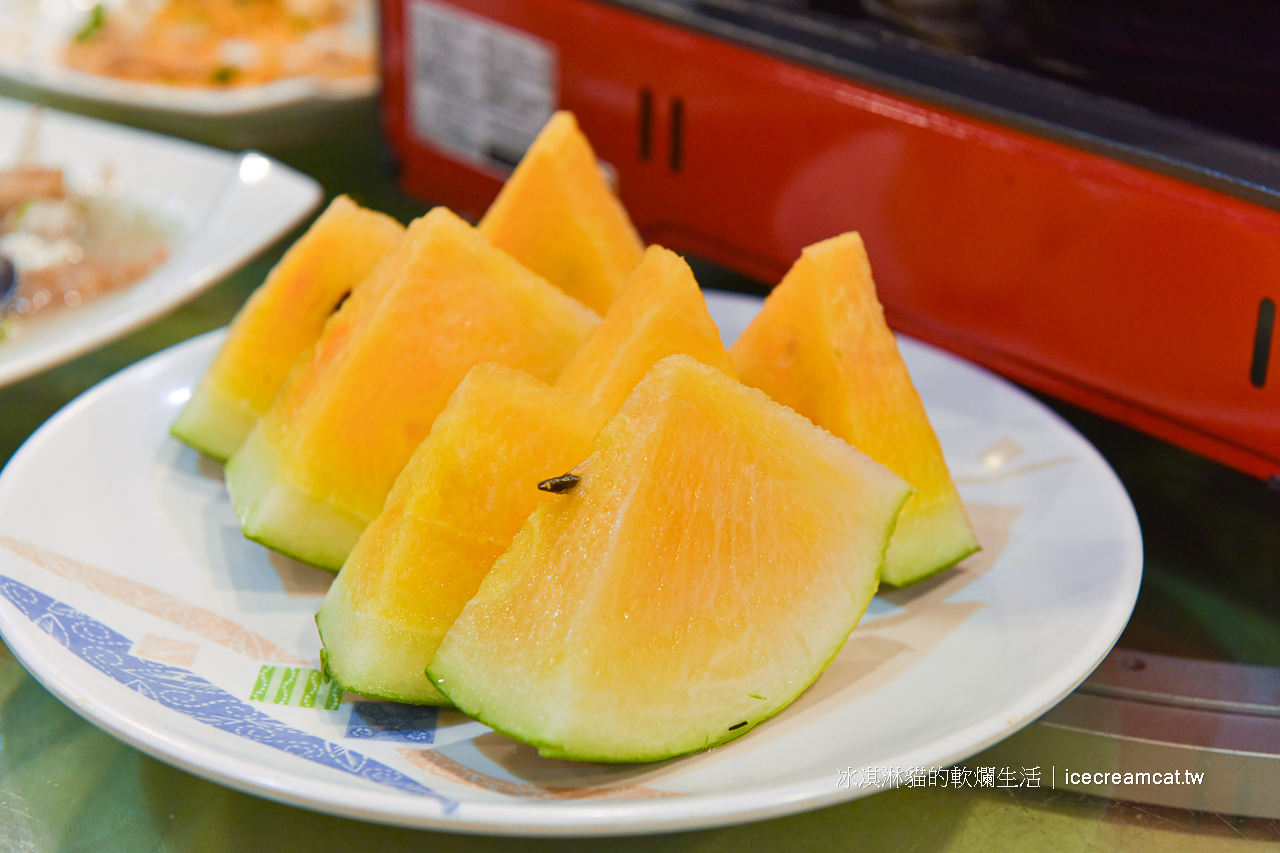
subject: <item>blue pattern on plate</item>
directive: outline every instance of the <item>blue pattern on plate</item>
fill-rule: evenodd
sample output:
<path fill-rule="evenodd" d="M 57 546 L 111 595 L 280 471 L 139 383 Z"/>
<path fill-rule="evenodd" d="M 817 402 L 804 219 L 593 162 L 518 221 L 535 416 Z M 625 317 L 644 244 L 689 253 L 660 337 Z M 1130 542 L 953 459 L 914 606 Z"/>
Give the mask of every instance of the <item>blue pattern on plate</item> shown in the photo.
<path fill-rule="evenodd" d="M 138 693 L 180 713 L 221 730 L 382 785 L 439 800 L 449 813 L 458 805 L 399 771 L 331 742 L 279 722 L 190 671 L 128 654 L 133 641 L 85 614 L 11 578 L 0 576 L 0 592 L 37 626 L 90 665 Z"/>
<path fill-rule="evenodd" d="M 379 701 L 358 701 L 353 703 L 346 733 L 347 738 L 427 744 L 433 744 L 439 709 L 433 706 L 421 706 Z"/>

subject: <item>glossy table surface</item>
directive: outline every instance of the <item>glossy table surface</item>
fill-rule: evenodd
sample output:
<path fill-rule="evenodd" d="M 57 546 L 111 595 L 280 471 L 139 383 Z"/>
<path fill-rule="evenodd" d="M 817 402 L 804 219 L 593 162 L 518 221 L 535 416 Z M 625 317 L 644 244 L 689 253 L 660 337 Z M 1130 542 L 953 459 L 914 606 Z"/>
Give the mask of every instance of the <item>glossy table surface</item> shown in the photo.
<path fill-rule="evenodd" d="M 45 853 L 56 851 L 306 851 L 450 849 L 460 851 L 587 850 L 591 849 L 697 851 L 776 849 L 802 851 L 877 850 L 1131 850 L 1188 851 L 1280 849 L 1280 821 L 1230 817 L 1134 804 L 1041 788 L 898 788 L 807 814 L 707 831 L 600 840 L 528 839 L 463 836 L 374 825 L 306 811 L 234 791 L 169 766 L 119 742 L 77 716 L 32 679 L 0 645 L 0 850 Z M 289 237 L 205 294 L 157 322 L 99 350 L 0 391 L 0 464 L 8 460 L 31 432 L 75 396 L 142 357 L 227 322 L 288 244 Z M 363 203 L 408 221 L 429 206 L 400 192 L 371 107 L 329 139 L 272 153 L 322 182 L 328 195 L 347 192 Z M 1250 624 L 1243 660 L 1274 665 L 1278 629 L 1274 617 L 1264 614 Z M 1136 633 L 1135 644 L 1164 652 L 1159 628 Z M 703 284 L 742 284 L 729 277 L 706 268 Z M 1210 620 L 1214 625 L 1241 624 L 1230 612 Z M 1174 605 L 1147 595 L 1147 607 L 1162 610 Z M 1185 585 L 1157 589 L 1167 599 Z M 1256 523 L 1276 515 L 1269 504 Z M 1202 601 L 1206 597 L 1193 591 L 1186 601 Z"/>

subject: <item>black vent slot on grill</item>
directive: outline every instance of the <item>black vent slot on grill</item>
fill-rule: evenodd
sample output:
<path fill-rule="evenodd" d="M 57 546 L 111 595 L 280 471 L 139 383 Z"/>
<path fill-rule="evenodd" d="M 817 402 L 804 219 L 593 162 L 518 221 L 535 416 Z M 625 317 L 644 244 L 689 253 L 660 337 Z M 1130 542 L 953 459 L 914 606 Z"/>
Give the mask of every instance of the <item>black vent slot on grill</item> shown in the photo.
<path fill-rule="evenodd" d="M 1250 376 L 1250 380 L 1255 387 L 1263 387 L 1266 383 L 1276 311 L 1275 302 L 1269 298 L 1263 298 L 1259 306 Z"/>
<path fill-rule="evenodd" d="M 683 100 L 677 97 L 672 99 L 670 109 L 670 140 L 669 163 L 671 171 L 677 173 L 681 172 L 683 164 L 683 134 L 684 112 Z"/>
<path fill-rule="evenodd" d="M 639 94 L 638 115 L 638 153 L 641 161 L 650 161 L 652 154 L 652 131 L 653 93 L 648 87 L 641 89 Z"/>

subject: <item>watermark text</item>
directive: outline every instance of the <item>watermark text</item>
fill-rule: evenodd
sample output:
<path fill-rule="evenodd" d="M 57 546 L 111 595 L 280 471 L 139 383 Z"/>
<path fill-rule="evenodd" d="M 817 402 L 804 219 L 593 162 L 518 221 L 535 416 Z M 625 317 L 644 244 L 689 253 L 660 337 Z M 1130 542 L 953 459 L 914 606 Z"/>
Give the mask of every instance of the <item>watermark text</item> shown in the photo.
<path fill-rule="evenodd" d="M 973 768 L 962 766 L 942 767 L 871 767 L 838 769 L 838 787 L 853 789 L 884 789 L 900 787 L 983 788 L 1038 788 L 1042 786 L 1054 787 L 1060 782 L 1065 785 L 1201 785 L 1206 774 L 1187 770 L 1177 770 L 1170 772 L 1094 772 L 1036 766 L 1015 767 L 978 766 Z"/>

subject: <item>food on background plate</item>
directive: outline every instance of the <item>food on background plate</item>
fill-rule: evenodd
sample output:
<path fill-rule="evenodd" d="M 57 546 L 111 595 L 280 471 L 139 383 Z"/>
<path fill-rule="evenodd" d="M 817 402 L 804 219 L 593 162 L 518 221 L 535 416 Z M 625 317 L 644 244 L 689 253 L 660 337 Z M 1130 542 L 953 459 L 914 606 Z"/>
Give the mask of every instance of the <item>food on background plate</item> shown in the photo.
<path fill-rule="evenodd" d="M 784 406 L 689 356 L 676 355 L 659 362 L 635 388 L 617 415 L 597 435 L 592 455 L 572 472 L 581 479 L 561 499 L 538 506 L 445 636 L 427 673 L 460 711 L 553 757 L 608 762 L 659 760 L 722 743 L 746 732 L 794 700 L 843 646 L 877 588 L 880 567 L 899 509 L 912 490 L 903 479 Z"/>
<path fill-rule="evenodd" d="M 39 164 L 34 151 L 39 112 L 33 111 L 15 166 L 0 172 L 0 255 L 16 273 L 16 287 L 8 292 L 0 286 L 0 341 L 20 336 L 29 324 L 138 283 L 167 260 L 176 226 L 128 201 L 109 169 L 71 181 L 63 168 Z"/>
<path fill-rule="evenodd" d="M 541 131 L 477 226 L 493 244 L 602 315 L 641 259 L 645 247 L 620 200 L 605 181 L 592 148 L 570 112 L 556 112 Z"/>
<path fill-rule="evenodd" d="M 364 527 L 380 513 L 390 489 L 462 378 L 476 364 L 492 360 L 552 382 L 600 317 L 490 244 L 481 234 L 446 208 L 436 208 L 410 225 L 398 249 L 381 262 L 326 324 L 319 341 L 301 357 L 271 407 L 226 465 L 226 482 L 245 536 L 301 561 L 335 572 L 341 567 Z"/>
<path fill-rule="evenodd" d="M 882 314 L 863 241 L 857 233 L 847 233 L 807 247 L 730 351 L 742 381 L 760 389 L 899 473 L 916 487 L 917 493 L 906 503 L 887 554 L 881 580 L 902 587 L 936 574 L 979 549 L 977 542 L 922 403 Z"/>
<path fill-rule="evenodd" d="M 362 208 L 345 196 L 338 196 L 284 255 L 232 322 L 226 340 L 171 428 L 175 437 L 212 458 L 225 462 L 238 448 L 274 400 L 295 362 L 320 336 L 326 320 L 353 289 L 401 242 L 405 228 L 389 216 Z"/>
<path fill-rule="evenodd" d="M 62 63 L 78 71 L 136 82 L 189 87 L 231 87 L 266 84 L 280 79 L 307 76 L 332 79 L 368 77 L 376 72 L 376 37 L 371 0 L 119 0 L 94 4 L 83 24 L 63 50 Z"/>
<path fill-rule="evenodd" d="M 8 216 L 24 205 L 36 200 L 45 199 L 61 200 L 67 196 L 63 170 L 33 165 L 26 165 L 0 172 L 0 216 Z"/>
<path fill-rule="evenodd" d="M 569 392 L 552 387 L 523 372 L 493 364 L 481 364 L 469 372 L 394 485 L 383 511 L 364 531 L 331 587 L 316 618 L 323 645 L 324 669 L 344 689 L 399 702 L 450 704 L 426 678 L 425 667 L 451 624 L 539 501 L 556 499 L 537 483 L 572 468 L 589 454 L 596 429 Z"/>

